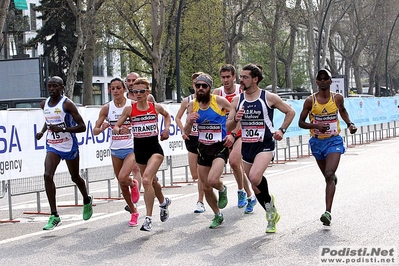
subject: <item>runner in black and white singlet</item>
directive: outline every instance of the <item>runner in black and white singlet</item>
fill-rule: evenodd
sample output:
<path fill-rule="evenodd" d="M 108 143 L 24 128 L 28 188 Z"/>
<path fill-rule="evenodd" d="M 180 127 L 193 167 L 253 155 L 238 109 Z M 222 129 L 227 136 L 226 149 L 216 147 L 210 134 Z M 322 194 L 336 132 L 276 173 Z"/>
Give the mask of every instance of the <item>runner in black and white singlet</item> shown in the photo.
<path fill-rule="evenodd" d="M 295 116 L 295 112 L 289 105 L 282 101 L 278 95 L 261 90 L 257 85 L 262 81 L 263 77 L 262 70 L 257 66 L 253 64 L 249 64 L 243 67 L 240 77 L 240 83 L 243 87 L 244 92 L 233 99 L 232 106 L 227 123 L 227 130 L 236 128 L 238 122 L 241 124 L 242 136 L 242 151 L 244 170 L 251 183 L 258 201 L 265 210 L 268 224 L 266 229 L 266 233 L 272 233 L 276 232 L 276 223 L 279 221 L 280 217 L 275 206 L 274 197 L 269 194 L 269 190 L 266 178 L 263 175 L 272 159 L 274 150 L 274 140 L 280 141 L 283 137 L 283 135 Z M 285 114 L 284 120 L 280 128 L 276 131 L 273 125 L 273 109 L 277 109 Z"/>
<path fill-rule="evenodd" d="M 245 94 L 241 94 L 239 97 L 238 110 L 241 109 L 248 110 L 242 117 L 241 121 L 242 139 L 242 160 L 248 164 L 253 164 L 255 158 L 258 153 L 263 152 L 274 151 L 275 147 L 275 143 L 273 137 L 275 130 L 273 126 L 273 113 L 274 109 L 269 106 L 266 98 L 269 93 L 264 90 L 262 90 L 258 99 L 249 102 L 245 98 Z"/>
<path fill-rule="evenodd" d="M 97 135 L 104 131 L 111 134 L 110 146 L 112 162 L 115 175 L 119 183 L 122 193 L 131 213 L 131 217 L 128 225 L 133 227 L 138 225 L 137 221 L 139 216 L 138 210 L 134 204 L 138 202 L 140 195 L 138 181 L 130 177 L 130 173 L 135 163 L 135 156 L 133 146 L 133 137 L 131 131 L 131 126 L 130 119 L 126 120 L 121 127 L 119 132 L 116 134 L 111 130 L 107 130 L 109 127 L 112 129 L 121 115 L 125 107 L 131 105 L 131 101 L 125 97 L 126 88 L 124 82 L 119 78 L 113 78 L 110 83 L 110 89 L 112 94 L 113 100 L 105 104 L 101 109 L 93 131 L 94 134 Z"/>
<path fill-rule="evenodd" d="M 244 213 L 247 214 L 253 213 L 254 207 L 257 202 L 256 198 L 250 186 L 250 183 L 244 173 L 242 162 L 242 157 L 241 152 L 242 148 L 241 131 L 239 127 L 237 127 L 228 132 L 228 134 L 234 137 L 234 144 L 230 148 L 228 161 L 235 177 L 237 185 L 237 192 L 238 200 L 237 204 L 238 208 L 245 208 Z M 235 84 L 236 78 L 236 70 L 234 66 L 230 64 L 226 64 L 221 67 L 219 72 L 221 79 L 223 85 L 213 91 L 213 94 L 219 95 L 225 98 L 231 103 L 234 97 L 242 93 L 242 89 L 240 84 Z"/>

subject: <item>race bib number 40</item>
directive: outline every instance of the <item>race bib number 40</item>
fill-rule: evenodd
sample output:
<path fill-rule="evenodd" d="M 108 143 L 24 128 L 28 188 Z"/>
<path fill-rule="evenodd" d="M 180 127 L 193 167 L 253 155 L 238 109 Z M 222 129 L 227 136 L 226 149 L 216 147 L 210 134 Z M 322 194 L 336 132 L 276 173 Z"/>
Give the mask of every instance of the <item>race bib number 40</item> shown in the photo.
<path fill-rule="evenodd" d="M 201 124 L 203 125 L 198 125 L 198 131 L 199 133 L 198 137 L 199 142 L 206 145 L 210 145 L 222 141 L 222 125 L 220 124 L 205 124 L 207 125 Z"/>

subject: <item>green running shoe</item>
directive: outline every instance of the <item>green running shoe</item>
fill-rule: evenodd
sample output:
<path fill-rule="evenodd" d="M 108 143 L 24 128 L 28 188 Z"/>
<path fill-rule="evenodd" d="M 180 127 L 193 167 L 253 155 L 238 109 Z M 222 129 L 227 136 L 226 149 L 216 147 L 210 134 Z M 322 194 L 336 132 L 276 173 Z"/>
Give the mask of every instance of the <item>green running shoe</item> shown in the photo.
<path fill-rule="evenodd" d="M 93 213 L 92 205 L 93 197 L 89 195 L 90 201 L 88 204 L 84 204 L 83 209 L 83 219 L 85 220 L 89 220 L 91 217 Z"/>
<path fill-rule="evenodd" d="M 220 215 L 216 214 L 215 213 L 214 219 L 212 221 L 211 225 L 208 227 L 212 229 L 219 227 L 223 222 L 224 220 L 223 214 Z"/>
<path fill-rule="evenodd" d="M 276 225 L 278 222 L 280 218 L 280 215 L 279 215 L 275 206 L 274 200 L 274 196 L 272 194 L 271 196 L 271 201 L 265 204 L 266 210 L 266 219 L 268 222 L 268 224 L 266 229 L 266 233 L 275 233 L 276 231 Z"/>
<path fill-rule="evenodd" d="M 43 228 L 43 230 L 52 230 L 57 226 L 61 224 L 61 220 L 60 217 L 57 217 L 53 215 L 51 215 L 48 222 Z"/>
<path fill-rule="evenodd" d="M 323 224 L 325 226 L 330 226 L 332 218 L 331 219 L 331 215 L 330 213 L 326 211 L 326 212 L 321 215 L 320 220 Z"/>
<path fill-rule="evenodd" d="M 225 208 L 228 202 L 227 193 L 227 188 L 228 187 L 224 186 L 224 192 L 220 192 L 219 190 L 219 195 L 218 208 L 222 209 Z"/>
<path fill-rule="evenodd" d="M 269 221 L 268 222 L 267 228 L 266 229 L 266 233 L 275 233 L 276 231 L 276 225 L 279 220 L 280 220 L 280 216 L 276 211 L 276 215 L 274 219 Z"/>

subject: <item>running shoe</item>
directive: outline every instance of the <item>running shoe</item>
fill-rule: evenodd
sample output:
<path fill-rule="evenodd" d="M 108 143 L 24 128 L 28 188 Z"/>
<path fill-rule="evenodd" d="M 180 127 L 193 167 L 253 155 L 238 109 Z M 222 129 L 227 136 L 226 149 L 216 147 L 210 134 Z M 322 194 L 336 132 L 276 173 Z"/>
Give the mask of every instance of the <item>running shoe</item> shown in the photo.
<path fill-rule="evenodd" d="M 135 212 L 137 213 L 132 213 L 131 216 L 131 218 L 129 222 L 129 226 L 131 227 L 135 227 L 139 224 L 138 223 L 139 212 Z"/>
<path fill-rule="evenodd" d="M 223 214 L 217 215 L 219 214 L 215 214 L 214 219 L 212 221 L 211 225 L 208 227 L 212 229 L 219 227 L 223 222 L 224 220 Z"/>
<path fill-rule="evenodd" d="M 124 210 L 130 213 L 131 214 L 132 213 L 130 209 L 129 205 L 126 205 L 124 208 Z M 137 208 L 137 204 L 135 203 L 132 204 Z"/>
<path fill-rule="evenodd" d="M 166 203 L 164 205 L 160 205 L 160 219 L 163 223 L 164 222 L 169 218 L 169 214 L 168 207 L 171 203 L 171 200 L 169 198 L 165 198 Z"/>
<path fill-rule="evenodd" d="M 89 220 L 91 217 L 93 213 L 92 205 L 93 197 L 89 195 L 90 202 L 88 204 L 84 204 L 83 209 L 83 219 L 85 220 Z"/>
<path fill-rule="evenodd" d="M 43 228 L 43 230 L 52 230 L 57 226 L 61 224 L 61 220 L 60 217 L 57 217 L 53 215 L 51 215 L 48 222 Z"/>
<path fill-rule="evenodd" d="M 131 197 L 132 203 L 136 203 L 138 202 L 140 197 L 139 184 L 137 180 L 133 179 L 133 181 L 135 185 L 130 187 L 131 193 Z"/>
<path fill-rule="evenodd" d="M 257 200 L 255 197 L 252 201 L 249 197 L 247 200 L 248 202 L 245 209 L 244 213 L 246 214 L 250 214 L 253 213 L 254 209 L 255 204 L 256 206 Z"/>
<path fill-rule="evenodd" d="M 195 208 L 194 213 L 201 213 L 205 212 L 205 207 L 203 203 L 199 201 L 198 201 Z"/>
<path fill-rule="evenodd" d="M 144 223 L 143 224 L 140 229 L 142 231 L 151 231 L 152 227 L 152 219 L 149 217 L 145 217 Z"/>
<path fill-rule="evenodd" d="M 326 212 L 321 215 L 320 220 L 323 224 L 325 226 L 330 226 L 332 218 L 331 219 L 331 215 L 330 213 L 326 211 Z"/>
<path fill-rule="evenodd" d="M 280 215 L 279 215 L 275 206 L 274 196 L 272 194 L 271 199 L 272 197 L 271 202 L 269 202 L 265 204 L 266 212 L 266 219 L 268 222 L 267 228 L 266 229 L 266 233 L 275 233 L 276 231 L 276 225 L 278 222 L 280 218 Z"/>
<path fill-rule="evenodd" d="M 243 208 L 247 203 L 247 195 L 245 191 L 238 191 L 238 208 Z"/>
<path fill-rule="evenodd" d="M 227 193 L 227 188 L 228 187 L 224 186 L 224 191 L 222 192 L 219 191 L 219 195 L 218 208 L 222 209 L 225 208 L 228 202 Z"/>

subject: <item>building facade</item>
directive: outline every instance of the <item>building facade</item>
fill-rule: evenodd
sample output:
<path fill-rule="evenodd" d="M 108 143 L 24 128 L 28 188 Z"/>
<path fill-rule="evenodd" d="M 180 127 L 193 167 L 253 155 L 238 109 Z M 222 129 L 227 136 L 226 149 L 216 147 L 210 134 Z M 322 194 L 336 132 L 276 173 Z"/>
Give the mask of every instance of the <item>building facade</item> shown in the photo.
<path fill-rule="evenodd" d="M 10 6 L 5 23 L 3 27 L 2 32 L 4 39 L 4 44 L 0 52 L 0 60 L 8 60 L 17 59 L 22 60 L 25 58 L 35 58 L 43 56 L 44 52 L 43 45 L 39 45 L 33 48 L 26 48 L 25 44 L 37 35 L 37 31 L 41 28 L 43 24 L 42 20 L 38 18 L 41 14 L 33 9 L 40 4 L 40 0 L 11 0 Z M 114 52 L 110 51 L 101 53 L 95 59 L 93 66 L 93 89 L 92 102 L 97 105 L 101 105 L 110 100 L 110 94 L 108 90 L 109 83 L 112 78 L 116 76 L 121 76 L 120 56 Z M 75 89 L 73 100 L 78 103 L 83 103 L 83 96 L 82 89 Z M 82 81 L 77 81 L 77 87 L 82 87 Z"/>

